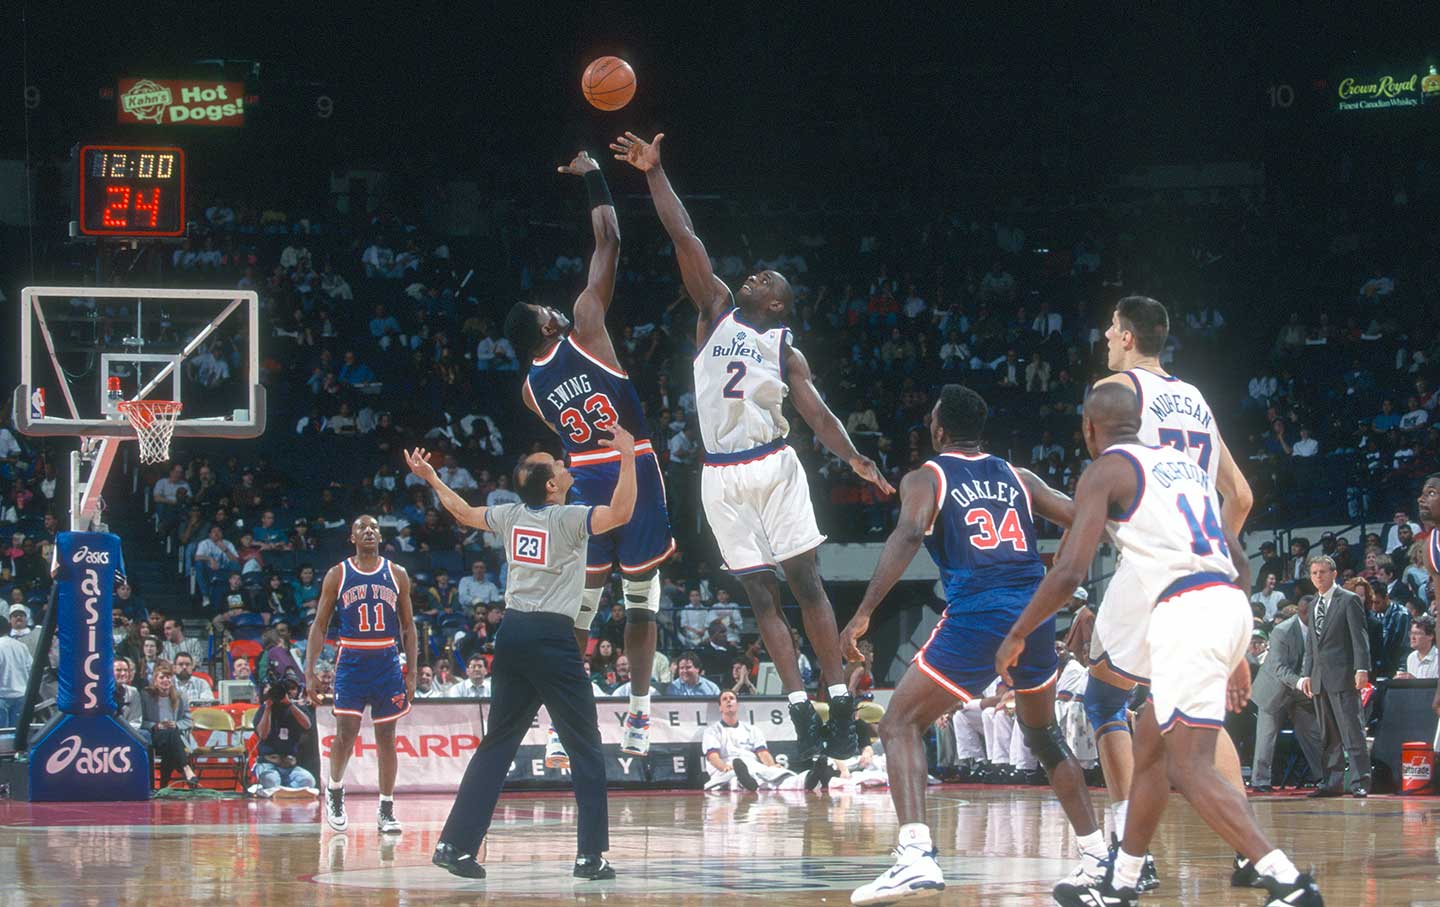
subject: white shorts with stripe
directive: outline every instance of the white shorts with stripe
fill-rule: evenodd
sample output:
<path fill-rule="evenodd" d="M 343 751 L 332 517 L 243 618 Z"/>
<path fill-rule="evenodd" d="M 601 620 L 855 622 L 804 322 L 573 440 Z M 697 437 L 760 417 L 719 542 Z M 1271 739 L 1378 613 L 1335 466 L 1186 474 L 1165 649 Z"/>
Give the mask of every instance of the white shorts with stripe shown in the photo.
<path fill-rule="evenodd" d="M 751 450 L 730 454 L 707 454 L 701 477 L 702 501 L 707 518 L 729 573 L 740 575 L 774 569 L 780 563 L 818 547 L 827 538 L 819 531 L 803 466 L 793 449 L 780 440 Z"/>
<path fill-rule="evenodd" d="M 1201 574 L 1171 586 L 1156 606 L 1149 621 L 1148 646 L 1153 671 L 1151 690 L 1156 719 L 1163 732 L 1178 724 L 1224 728 L 1227 682 L 1232 671 L 1243 662 L 1253 629 L 1253 616 L 1245 593 L 1220 574 Z"/>

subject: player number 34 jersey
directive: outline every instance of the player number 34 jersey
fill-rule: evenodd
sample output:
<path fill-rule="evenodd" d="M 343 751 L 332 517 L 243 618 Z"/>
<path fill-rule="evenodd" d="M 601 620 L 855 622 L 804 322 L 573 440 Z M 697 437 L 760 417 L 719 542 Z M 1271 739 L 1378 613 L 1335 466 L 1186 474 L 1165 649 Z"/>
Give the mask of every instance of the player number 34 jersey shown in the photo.
<path fill-rule="evenodd" d="M 1219 517 L 1220 505 L 1210 474 L 1184 454 L 1168 446 L 1153 447 L 1121 443 L 1108 448 L 1101 456 L 1122 457 L 1135 469 L 1137 492 L 1134 502 L 1124 512 L 1112 513 L 1108 527 L 1126 563 L 1133 571 L 1146 601 L 1153 606 L 1173 583 L 1197 574 L 1218 574 L 1231 582 L 1237 577 Z"/>
<path fill-rule="evenodd" d="M 747 451 L 785 437 L 788 433 L 788 424 L 781 411 L 786 392 L 784 358 L 792 338 L 789 329 L 781 325 L 763 331 L 743 322 L 738 309 L 733 308 L 716 322 L 709 336 L 699 347 L 694 362 L 696 402 L 705 450 L 713 454 Z"/>

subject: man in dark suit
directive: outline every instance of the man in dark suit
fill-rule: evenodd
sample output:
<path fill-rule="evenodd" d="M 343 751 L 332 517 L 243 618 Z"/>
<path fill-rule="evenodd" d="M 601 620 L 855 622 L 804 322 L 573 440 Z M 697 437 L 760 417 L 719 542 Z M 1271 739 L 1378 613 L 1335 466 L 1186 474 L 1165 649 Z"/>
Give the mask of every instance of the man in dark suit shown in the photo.
<path fill-rule="evenodd" d="M 1321 741 L 1314 705 L 1300 690 L 1306 646 L 1305 638 L 1310 622 L 1314 596 L 1305 596 L 1300 600 L 1296 613 L 1281 620 L 1270 634 L 1268 652 L 1253 685 L 1252 698 L 1258 709 L 1251 787 L 1257 792 L 1269 792 L 1272 788 L 1272 762 L 1277 737 L 1287 718 L 1293 724 L 1296 738 L 1309 766 L 1307 777 L 1315 777 L 1323 764 Z"/>
<path fill-rule="evenodd" d="M 1322 784 L 1309 796 L 1330 797 L 1343 795 L 1344 764 L 1341 748 L 1349 758 L 1352 774 L 1351 793 L 1357 797 L 1367 797 L 1370 784 L 1370 761 L 1362 722 L 1359 692 L 1369 681 L 1370 649 L 1364 610 L 1359 597 L 1335 584 L 1337 571 L 1334 559 L 1321 554 L 1310 561 L 1310 579 L 1317 590 L 1310 627 L 1305 635 L 1306 644 L 1300 691 L 1313 698 L 1320 723 L 1324 762 Z"/>

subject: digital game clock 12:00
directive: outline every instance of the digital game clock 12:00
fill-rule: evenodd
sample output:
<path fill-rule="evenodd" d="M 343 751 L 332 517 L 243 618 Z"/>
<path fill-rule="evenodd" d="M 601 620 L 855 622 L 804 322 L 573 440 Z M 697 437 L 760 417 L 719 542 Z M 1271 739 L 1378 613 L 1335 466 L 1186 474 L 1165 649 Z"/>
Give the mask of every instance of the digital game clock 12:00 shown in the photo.
<path fill-rule="evenodd" d="M 179 147 L 84 145 L 78 152 L 78 225 L 80 234 L 85 236 L 140 237 L 179 237 L 186 233 L 185 152 Z"/>

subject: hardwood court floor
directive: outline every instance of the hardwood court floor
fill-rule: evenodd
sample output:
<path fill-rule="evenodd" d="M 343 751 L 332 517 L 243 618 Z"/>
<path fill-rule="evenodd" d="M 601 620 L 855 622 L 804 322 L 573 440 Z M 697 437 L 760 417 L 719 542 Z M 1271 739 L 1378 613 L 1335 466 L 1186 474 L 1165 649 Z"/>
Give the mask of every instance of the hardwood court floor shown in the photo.
<path fill-rule="evenodd" d="M 573 801 L 562 796 L 513 795 L 503 800 L 486 857 L 489 879 L 470 883 L 430 866 L 428 859 L 450 805 L 445 796 L 403 797 L 396 804 L 406 831 L 396 840 L 382 840 L 374 828 L 374 798 L 350 797 L 348 833 L 331 833 L 313 802 L 167 801 L 133 804 L 0 804 L 0 905 L 168 905 L 326 907 L 337 905 L 603 904 L 678 907 L 706 904 L 847 905 L 849 891 L 887 868 L 896 826 L 887 792 L 856 793 L 681 794 L 611 794 L 612 858 L 621 876 L 609 883 L 574 883 L 568 870 L 574 854 Z M 1331 907 L 1440 905 L 1440 798 L 1310 800 L 1286 797 L 1256 800 L 1258 816 L 1302 868 L 1314 865 Z M 1072 865 L 1073 840 L 1062 814 L 1046 790 L 949 786 L 931 789 L 930 816 L 950 886 L 934 905 L 1051 905 L 1048 890 Z M 1178 797 L 1173 797 L 1156 849 L 1164 886 L 1143 902 L 1148 905 L 1245 905 L 1262 903 L 1261 892 L 1229 889 L 1230 854 Z"/>

